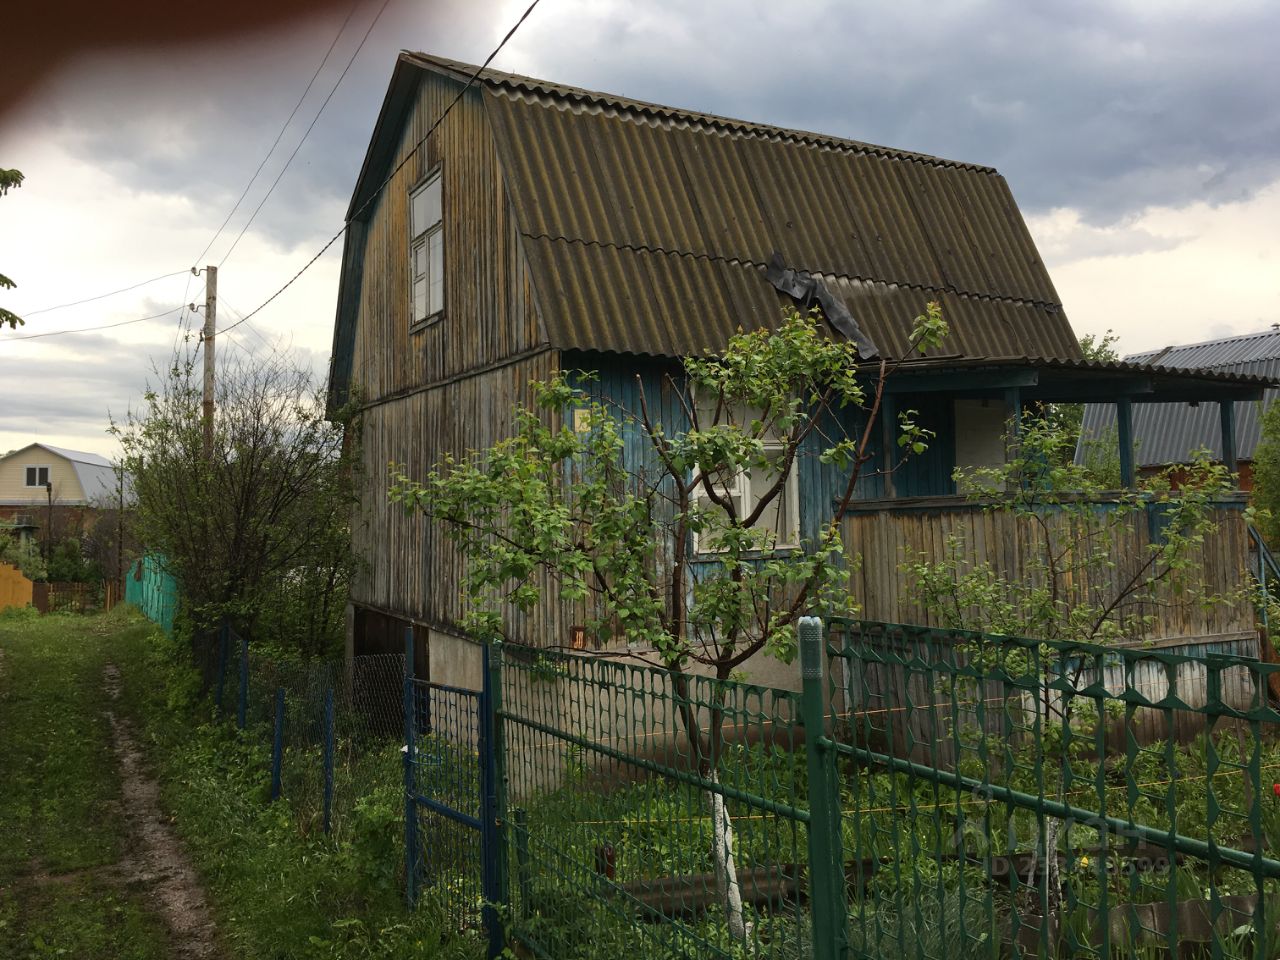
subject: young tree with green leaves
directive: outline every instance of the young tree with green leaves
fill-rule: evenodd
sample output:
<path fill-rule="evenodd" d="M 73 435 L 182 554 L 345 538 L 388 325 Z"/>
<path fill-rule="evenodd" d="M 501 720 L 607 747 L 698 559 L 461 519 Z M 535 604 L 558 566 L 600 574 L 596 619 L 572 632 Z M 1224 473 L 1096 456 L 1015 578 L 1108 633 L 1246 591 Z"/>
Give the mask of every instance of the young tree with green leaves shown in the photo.
<path fill-rule="evenodd" d="M 350 445 L 344 446 L 344 424 L 326 421 L 323 392 L 314 388 L 309 373 L 279 357 L 223 363 L 218 381 L 212 457 L 204 457 L 201 375 L 190 358 L 178 358 L 145 395 L 145 406 L 112 426 L 124 449 L 122 468 L 131 479 L 136 505 L 129 518 L 136 541 L 161 556 L 177 581 L 184 606 L 196 626 L 208 626 L 227 615 L 263 639 L 311 656 L 333 651 L 343 640 L 347 581 L 352 565 L 349 552 L 349 523 L 354 500 Z"/>
<path fill-rule="evenodd" d="M 839 529 L 882 433 L 878 422 L 885 383 L 903 360 L 881 361 L 871 373 L 861 368 L 854 344 L 829 338 L 817 318 L 792 312 L 776 330 L 737 334 L 721 355 L 683 360 L 681 375 L 665 375 L 661 390 L 677 399 L 678 422 L 660 421 L 642 376 L 637 378 L 638 408 L 626 410 L 610 398 L 592 398 L 588 377 L 559 376 L 535 386 L 536 405 L 518 411 L 514 436 L 463 459 L 448 457 L 422 481 L 396 471 L 391 498 L 440 522 L 467 561 L 468 627 L 482 641 L 504 637 L 503 606 L 529 611 L 544 602 L 585 603 L 589 630 L 603 639 L 624 640 L 631 655 L 665 667 L 682 710 L 681 722 L 702 776 L 714 782 L 722 746 L 722 703 L 700 715 L 687 694 L 694 671 L 706 671 L 723 681 L 760 652 L 789 661 L 795 656 L 797 621 L 805 613 L 849 614 L 855 608 Z M 733 853 L 735 835 L 722 796 L 709 790 L 715 874 L 732 937 L 747 937 Z M 796 471 L 807 456 L 842 475 L 840 494 L 814 537 L 801 539 L 795 521 Z M 939 343 L 947 329 L 936 304 L 915 321 L 910 347 L 921 352 Z M 922 451 L 930 435 L 904 413 L 898 426 L 900 454 Z M 890 470 L 898 454 L 885 450 L 878 469 Z"/>
<path fill-rule="evenodd" d="M 1252 504 L 1255 509 L 1254 521 L 1272 551 L 1280 550 L 1280 404 L 1270 403 L 1263 412 L 1261 418 L 1261 436 L 1253 457 L 1253 475 Z"/>
<path fill-rule="evenodd" d="M 23 173 L 16 169 L 8 169 L 0 168 L 0 197 L 5 196 L 9 190 L 20 186 L 25 178 Z M 7 324 L 13 329 L 20 325 L 24 325 L 25 321 L 11 311 L 0 306 L 0 329 Z M 15 282 L 0 272 L 0 289 L 11 289 L 16 286 Z"/>
<path fill-rule="evenodd" d="M 1187 467 L 1148 478 L 1140 489 L 1117 491 L 1107 486 L 1089 466 L 1072 462 L 1075 436 L 1059 417 L 1027 418 L 1011 432 L 1003 465 L 956 471 L 957 485 L 988 510 L 1009 516 L 1018 528 L 1020 570 L 1012 575 L 983 559 L 974 560 L 962 536 L 949 537 L 943 557 L 914 556 L 904 564 L 911 590 L 939 626 L 981 633 L 1090 644 L 1138 644 L 1145 640 L 1154 621 L 1154 610 L 1172 603 L 1211 605 L 1240 601 L 1240 597 L 1216 595 L 1205 584 L 1202 547 L 1217 531 L 1214 504 L 1235 487 L 1229 472 L 1203 452 Z M 1037 680 L 1044 752 L 1058 764 L 1059 800 L 1072 754 L 1093 749 L 1092 730 L 1109 718 L 1098 716 L 1093 699 L 1064 692 L 1078 686 L 1088 658 L 1080 657 L 1064 667 L 1045 647 Z M 1062 904 L 1062 886 L 1055 854 L 1060 840 L 1069 843 L 1069 825 L 1049 817 L 1040 845 L 1046 852 L 1051 915 L 1056 915 Z M 963 650 L 970 662 L 1014 672 L 1036 672 L 1034 663 L 1011 663 L 999 642 L 987 646 L 972 642 Z M 1143 551 L 1134 553 L 1125 548 L 1139 527 L 1157 530 Z"/>
<path fill-rule="evenodd" d="M 1055 453 L 1064 464 L 1076 458 L 1078 450 L 1083 453 L 1085 463 L 1096 478 L 1113 489 L 1120 487 L 1118 440 L 1114 427 L 1108 436 L 1097 438 L 1083 438 L 1084 403 L 1050 403 L 1044 405 L 1040 413 L 1041 418 L 1048 421 L 1070 443 L 1063 443 Z M 1108 329 L 1103 335 L 1087 334 L 1080 338 L 1079 343 L 1083 358 L 1088 361 L 1115 362 L 1121 359 L 1116 346 L 1120 337 Z"/>

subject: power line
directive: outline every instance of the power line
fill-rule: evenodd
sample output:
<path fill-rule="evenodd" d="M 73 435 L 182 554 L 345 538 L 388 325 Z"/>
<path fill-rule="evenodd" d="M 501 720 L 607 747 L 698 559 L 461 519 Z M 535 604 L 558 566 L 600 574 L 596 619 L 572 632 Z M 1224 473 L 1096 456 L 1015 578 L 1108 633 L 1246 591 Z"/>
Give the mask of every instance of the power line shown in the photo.
<path fill-rule="evenodd" d="M 200 263 L 232 219 L 283 137 L 327 62 L 359 4 L 361 0 L 355 0 L 321 60 L 287 118 L 277 134 L 271 146 L 256 169 L 233 207 L 206 246 L 194 260 L 195 265 Z"/>
<path fill-rule="evenodd" d="M 347 74 L 371 33 L 391 0 L 383 0 L 382 5 L 366 30 L 364 35 L 301 138 L 271 185 L 218 264 L 219 267 L 228 259 L 246 232 L 285 174 Z"/>
<path fill-rule="evenodd" d="M 255 326 L 251 324 L 245 328 L 268 350 L 275 350 L 276 348 L 272 343 L 268 342 L 265 336 L 257 330 Z M 227 308 L 232 315 L 239 321 L 244 319 L 242 313 L 228 302 L 224 296 L 220 295 L 219 300 L 220 306 Z M 242 347 L 244 349 L 248 352 L 248 348 Z"/>
<path fill-rule="evenodd" d="M 115 328 L 161 318 L 183 310 L 185 305 L 178 305 L 158 314 L 115 323 L 69 330 L 52 331 L 24 336 L 0 338 L 0 342 L 7 342 L 36 339 L 62 335 L 82 333 Z"/>
<path fill-rule="evenodd" d="M 424 135 L 352 215 L 351 219 L 358 217 L 379 195 L 429 138 L 497 55 L 539 4 L 540 0 L 533 0 L 520 17 L 445 109 Z M 348 229 L 345 222 L 341 229 L 331 237 L 315 255 L 282 286 L 258 306 L 222 331 L 229 330 L 250 319 L 277 298 L 305 273 Z"/>
<path fill-rule="evenodd" d="M 44 313 L 51 312 L 92 302 L 103 299 L 166 279 L 188 272 L 184 270 L 180 270 L 143 281 L 127 287 L 93 296 L 80 300 L 31 311 L 23 311 L 22 316 L 28 317 Z"/>

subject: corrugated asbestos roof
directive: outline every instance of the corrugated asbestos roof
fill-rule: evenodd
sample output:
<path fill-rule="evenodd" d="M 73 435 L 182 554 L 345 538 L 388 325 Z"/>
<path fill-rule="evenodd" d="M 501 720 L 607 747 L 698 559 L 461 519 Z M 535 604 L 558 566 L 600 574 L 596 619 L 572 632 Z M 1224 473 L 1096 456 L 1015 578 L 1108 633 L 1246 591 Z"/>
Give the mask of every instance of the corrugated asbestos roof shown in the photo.
<path fill-rule="evenodd" d="M 764 265 L 778 251 L 787 267 L 823 278 L 881 350 L 891 355 L 903 347 L 912 320 L 929 300 L 940 300 L 953 331 L 944 353 L 1075 358 L 1080 353 L 1053 286 L 1003 178 L 989 168 L 832 137 L 660 106 L 486 69 L 480 83 L 535 282 L 548 339 L 553 347 L 671 356 L 718 349 L 735 329 L 773 323 L 784 300 L 764 278 Z M 436 56 L 403 53 L 400 62 L 465 82 L 476 68 Z M 379 173 L 368 164 L 362 177 Z"/>
<path fill-rule="evenodd" d="M 1135 462 L 1143 467 L 1188 461 L 1195 450 L 1207 448 L 1216 459 L 1222 456 L 1220 417 L 1218 404 L 1133 404 Z M 1251 375 L 1271 383 L 1280 382 L 1280 330 L 1274 330 L 1186 345 L 1171 346 L 1128 356 L 1126 360 L 1162 367 L 1195 367 L 1223 374 Z M 1261 411 L 1275 399 L 1279 391 L 1267 388 L 1261 401 L 1236 404 L 1236 449 L 1239 460 L 1251 460 L 1261 436 Z M 1085 408 L 1081 443 L 1112 437 L 1116 422 L 1115 407 L 1110 404 L 1088 404 Z M 1077 460 L 1085 454 L 1080 448 Z"/>

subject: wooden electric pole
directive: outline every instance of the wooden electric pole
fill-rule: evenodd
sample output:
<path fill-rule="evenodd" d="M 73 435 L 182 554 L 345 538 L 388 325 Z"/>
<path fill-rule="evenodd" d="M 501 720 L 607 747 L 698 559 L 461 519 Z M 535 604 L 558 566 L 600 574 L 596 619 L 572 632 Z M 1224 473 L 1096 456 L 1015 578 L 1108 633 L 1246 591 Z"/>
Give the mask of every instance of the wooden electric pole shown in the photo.
<path fill-rule="evenodd" d="M 202 342 L 204 353 L 203 392 L 203 453 L 206 464 L 212 461 L 215 375 L 215 353 L 214 338 L 216 325 L 217 277 L 217 266 L 206 266 L 206 299 Z"/>

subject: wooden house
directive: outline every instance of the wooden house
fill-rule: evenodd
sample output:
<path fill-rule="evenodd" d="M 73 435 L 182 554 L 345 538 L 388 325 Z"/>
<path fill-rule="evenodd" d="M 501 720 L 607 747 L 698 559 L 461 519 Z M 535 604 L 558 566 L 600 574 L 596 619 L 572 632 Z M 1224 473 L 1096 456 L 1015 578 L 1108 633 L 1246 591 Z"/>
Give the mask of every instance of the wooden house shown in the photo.
<path fill-rule="evenodd" d="M 19 535 L 32 536 L 53 526 L 55 537 L 81 529 L 90 521 L 96 508 L 115 505 L 119 492 L 116 470 L 110 461 L 98 455 L 35 442 L 0 457 L 0 522 Z"/>
<path fill-rule="evenodd" d="M 462 611 L 460 561 L 437 528 L 389 503 L 387 465 L 396 462 L 421 477 L 446 454 L 484 448 L 510 432 L 514 405 L 529 399 L 529 383 L 562 368 L 599 371 L 598 390 L 624 399 L 640 374 L 659 397 L 661 376 L 683 356 L 717 350 L 737 328 L 772 324 L 785 306 L 820 306 L 837 336 L 857 336 L 864 354 L 901 354 L 913 318 L 938 300 L 952 330 L 943 348 L 909 365 L 895 378 L 889 408 L 907 403 L 939 438 L 928 453 L 883 482 L 866 483 L 846 534 L 865 559 L 856 584 L 870 617 L 899 622 L 923 616 L 902 593 L 898 570 L 906 549 L 937 552 L 947 531 L 972 526 L 974 550 L 1017 568 L 1016 530 L 984 529 L 988 517 L 955 494 L 953 469 L 1003 458 L 1002 436 L 1009 418 L 1035 402 L 1111 401 L 1126 425 L 1132 400 L 1220 403 L 1227 421 L 1236 401 L 1260 397 L 1263 381 L 1237 374 L 1085 360 L 1007 183 L 991 168 L 828 136 L 703 114 L 485 69 L 432 56 L 405 52 L 399 56 L 348 211 L 331 366 L 331 406 L 357 409 L 364 468 L 354 544 L 364 564 L 352 587 L 351 650 L 360 653 L 399 650 L 404 625 L 414 624 L 421 638 L 418 671 L 440 682 L 458 681 L 478 668 L 478 654 L 456 639 Z M 574 614 L 550 603 L 509 626 L 512 639 L 535 645 L 571 645 Z M 1217 619 L 1160 622 L 1158 637 L 1241 638 L 1252 626 L 1252 611 L 1235 607 Z M 798 478 L 798 532 L 812 531 L 830 508 L 833 479 L 816 466 Z M 1225 579 L 1242 578 L 1246 539 L 1238 503 L 1223 503 Z"/>

